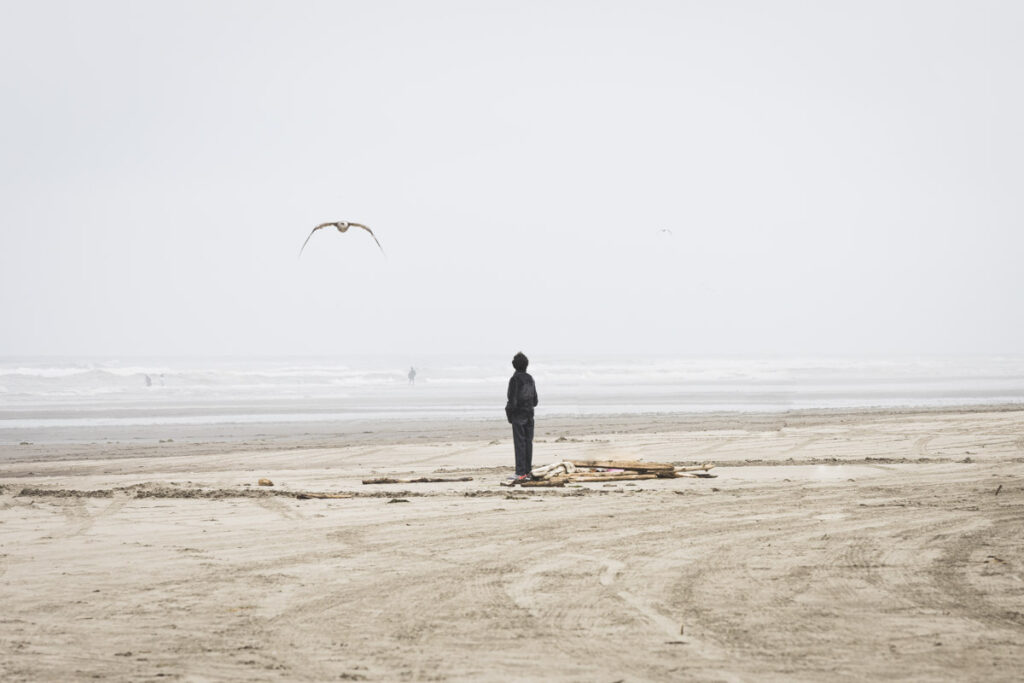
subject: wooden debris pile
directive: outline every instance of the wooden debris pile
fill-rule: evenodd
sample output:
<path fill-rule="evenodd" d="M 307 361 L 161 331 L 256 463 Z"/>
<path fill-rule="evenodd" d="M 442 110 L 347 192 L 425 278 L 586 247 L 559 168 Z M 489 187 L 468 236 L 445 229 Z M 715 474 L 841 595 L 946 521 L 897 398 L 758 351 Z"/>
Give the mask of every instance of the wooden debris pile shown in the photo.
<path fill-rule="evenodd" d="M 535 468 L 531 472 L 532 480 L 519 483 L 523 486 L 563 486 L 567 483 L 580 482 L 607 482 L 627 480 L 644 480 L 662 478 L 712 478 L 716 476 L 708 471 L 715 466 L 711 463 L 694 466 L 676 466 L 670 463 L 616 460 L 567 460 Z"/>

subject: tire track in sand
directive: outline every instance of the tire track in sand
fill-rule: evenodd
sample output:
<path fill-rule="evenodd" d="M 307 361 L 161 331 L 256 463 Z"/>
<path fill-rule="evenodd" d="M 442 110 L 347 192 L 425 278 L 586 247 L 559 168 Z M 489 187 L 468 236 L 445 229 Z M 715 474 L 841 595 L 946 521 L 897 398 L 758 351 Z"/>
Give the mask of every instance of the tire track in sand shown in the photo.
<path fill-rule="evenodd" d="M 115 514 L 127 504 L 129 498 L 121 496 L 116 498 L 95 514 L 90 514 L 84 498 L 73 498 L 65 500 L 58 499 L 60 511 L 66 518 L 67 526 L 59 532 L 50 536 L 57 538 L 71 538 L 81 535 L 91 528 L 98 520 Z"/>
<path fill-rule="evenodd" d="M 931 455 L 927 448 L 930 442 L 936 438 L 936 435 L 926 435 L 916 440 L 914 446 L 915 452 L 921 457 L 931 457 Z"/>
<path fill-rule="evenodd" d="M 625 626 L 635 627 L 639 622 L 669 643 L 688 644 L 705 656 L 722 656 L 721 649 L 688 633 L 682 641 L 684 628 L 679 617 L 666 616 L 635 592 L 621 588 L 617 577 L 629 568 L 626 563 L 604 555 L 589 555 L 574 553 L 562 553 L 527 566 L 507 587 L 508 595 L 514 602 L 547 628 L 553 628 L 558 635 L 554 643 L 569 654 L 591 653 L 600 654 L 605 646 L 601 644 L 595 645 L 591 634 L 596 631 L 620 629 Z M 565 585 L 572 585 L 574 590 L 566 591 Z"/>

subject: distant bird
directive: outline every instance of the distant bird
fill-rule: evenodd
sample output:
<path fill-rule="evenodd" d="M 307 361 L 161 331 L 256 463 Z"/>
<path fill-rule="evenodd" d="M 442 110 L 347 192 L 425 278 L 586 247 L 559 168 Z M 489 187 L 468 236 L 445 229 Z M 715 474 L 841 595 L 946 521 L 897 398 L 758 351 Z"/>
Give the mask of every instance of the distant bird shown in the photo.
<path fill-rule="evenodd" d="M 664 229 L 664 228 L 659 230 L 660 233 L 666 233 L 670 235 L 674 234 L 673 233 L 670 229 Z"/>
<path fill-rule="evenodd" d="M 384 251 L 372 230 L 368 226 L 353 222 L 338 221 L 336 222 L 329 222 L 320 224 L 313 228 L 300 250 L 300 257 L 309 240 L 316 231 L 326 227 L 336 227 L 340 233 L 344 233 L 351 227 L 358 227 L 363 229 L 370 233 L 373 238 L 384 255 Z"/>

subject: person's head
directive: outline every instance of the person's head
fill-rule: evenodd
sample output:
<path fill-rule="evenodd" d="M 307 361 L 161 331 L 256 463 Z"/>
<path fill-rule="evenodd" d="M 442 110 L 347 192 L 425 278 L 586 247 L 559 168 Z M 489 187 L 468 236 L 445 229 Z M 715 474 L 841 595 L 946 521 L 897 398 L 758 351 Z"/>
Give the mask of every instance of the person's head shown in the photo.
<path fill-rule="evenodd" d="M 521 372 L 525 372 L 528 366 L 529 362 L 527 357 L 520 351 L 513 357 L 512 364 L 516 370 Z"/>

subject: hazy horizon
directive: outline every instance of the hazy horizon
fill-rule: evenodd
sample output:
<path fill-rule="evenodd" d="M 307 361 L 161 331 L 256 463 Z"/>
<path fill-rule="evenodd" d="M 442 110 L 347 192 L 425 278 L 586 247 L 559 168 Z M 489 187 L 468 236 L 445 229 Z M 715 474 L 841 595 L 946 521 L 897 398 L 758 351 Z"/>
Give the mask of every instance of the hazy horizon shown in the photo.
<path fill-rule="evenodd" d="M 225 2 L 5 3 L 0 24 L 1 122 L 0 357 L 304 356 L 459 354 L 748 356 L 903 356 L 1016 355 L 1023 351 L 1024 158 L 1023 5 L 1006 2 L 461 3 Z M 361 230 L 318 232 L 299 260 L 298 249 L 317 222 L 359 221 L 373 228 L 388 256 Z"/>

